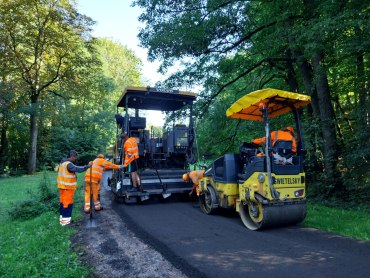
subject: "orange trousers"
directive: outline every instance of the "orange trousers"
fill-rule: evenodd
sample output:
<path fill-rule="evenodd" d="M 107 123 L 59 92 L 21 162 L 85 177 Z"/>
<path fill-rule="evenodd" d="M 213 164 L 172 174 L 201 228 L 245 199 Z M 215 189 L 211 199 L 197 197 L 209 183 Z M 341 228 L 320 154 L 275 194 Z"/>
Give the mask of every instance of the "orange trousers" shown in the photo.
<path fill-rule="evenodd" d="M 100 183 L 96 182 L 92 182 L 91 186 L 92 190 L 93 200 L 94 205 L 94 209 L 97 211 L 101 210 L 101 206 L 99 198 L 100 189 L 101 187 Z M 90 182 L 86 182 L 85 180 L 85 198 L 84 211 L 86 212 L 90 212 L 90 193 L 91 195 L 90 188 Z"/>
<path fill-rule="evenodd" d="M 71 223 L 71 218 L 73 206 L 73 202 L 75 190 L 73 189 L 60 189 L 60 224 L 63 226 L 67 225 Z"/>

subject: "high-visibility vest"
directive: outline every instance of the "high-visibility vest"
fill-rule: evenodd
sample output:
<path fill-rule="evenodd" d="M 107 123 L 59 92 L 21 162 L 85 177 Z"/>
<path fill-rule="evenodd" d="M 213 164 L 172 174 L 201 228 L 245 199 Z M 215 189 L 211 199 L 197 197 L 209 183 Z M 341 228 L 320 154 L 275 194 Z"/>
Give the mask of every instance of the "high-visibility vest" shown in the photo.
<path fill-rule="evenodd" d="M 93 162 L 91 169 L 88 169 L 85 175 L 85 182 L 90 182 L 90 172 L 92 173 L 91 177 L 91 181 L 94 183 L 99 183 L 102 177 L 103 171 L 109 169 L 119 169 L 119 165 L 114 164 L 102 158 L 96 158 Z"/>
<path fill-rule="evenodd" d="M 286 131 L 283 131 L 279 130 L 281 131 L 276 131 L 272 133 L 271 134 L 272 145 L 275 145 L 275 142 L 278 140 L 282 140 L 291 141 L 292 143 L 292 152 L 295 153 L 296 153 L 297 149 L 296 141 L 294 137 L 290 132 Z"/>
<path fill-rule="evenodd" d="M 281 131 L 275 131 L 270 133 L 272 144 L 274 146 L 276 141 L 279 140 L 293 141 L 292 142 L 292 151 L 294 154 L 297 150 L 297 146 L 296 141 L 293 135 L 289 132 L 280 130 Z M 255 144 L 261 145 L 262 144 L 266 144 L 266 137 L 261 137 L 263 138 L 258 138 L 251 141 Z"/>
<path fill-rule="evenodd" d="M 125 158 L 124 162 L 124 166 L 126 167 L 134 160 L 139 158 L 138 145 L 136 141 L 133 137 L 129 137 L 124 144 Z"/>
<path fill-rule="evenodd" d="M 72 162 L 68 161 L 65 161 L 67 162 L 64 162 L 59 166 L 57 180 L 57 184 L 58 188 L 63 189 L 76 189 L 77 187 L 77 178 L 75 173 L 68 170 L 68 164 Z"/>
<path fill-rule="evenodd" d="M 194 170 L 196 171 L 191 171 L 189 174 L 189 176 L 192 181 L 194 185 L 198 185 L 199 181 L 199 180 L 203 178 L 204 170 Z"/>

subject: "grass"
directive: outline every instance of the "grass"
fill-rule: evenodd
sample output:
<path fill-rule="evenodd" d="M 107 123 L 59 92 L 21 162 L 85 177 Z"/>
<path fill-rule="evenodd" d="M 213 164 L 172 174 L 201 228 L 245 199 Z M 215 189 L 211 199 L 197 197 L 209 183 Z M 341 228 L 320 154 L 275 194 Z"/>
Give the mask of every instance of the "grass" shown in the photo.
<path fill-rule="evenodd" d="M 337 233 L 346 236 L 356 239 L 370 241 L 370 213 L 357 210 L 351 210 L 324 206 L 316 203 L 312 203 L 308 202 L 308 211 L 307 216 L 303 223 L 306 227 L 313 227 L 324 231 Z"/>
<path fill-rule="evenodd" d="M 61 227 L 59 224 L 59 216 L 58 207 L 50 209 L 38 216 L 28 220 L 13 220 L 8 213 L 15 208 L 22 202 L 37 198 L 38 189 L 45 176 L 41 174 L 31 176 L 27 176 L 12 178 L 6 178 L 0 179 L 0 193 L 2 197 L 0 200 L 0 233 L 1 237 L 0 244 L 0 277 L 85 277 L 89 275 L 90 271 L 87 267 L 82 264 L 77 255 L 71 248 L 71 243 L 70 238 L 75 232 L 72 227 Z M 81 189 L 76 192 L 75 201 L 76 208 L 82 205 L 82 175 L 79 179 L 79 188 Z M 55 179 L 57 173 L 47 173 L 46 177 L 51 189 L 57 191 Z M 81 217 L 79 209 L 74 209 L 73 216 L 73 220 Z"/>

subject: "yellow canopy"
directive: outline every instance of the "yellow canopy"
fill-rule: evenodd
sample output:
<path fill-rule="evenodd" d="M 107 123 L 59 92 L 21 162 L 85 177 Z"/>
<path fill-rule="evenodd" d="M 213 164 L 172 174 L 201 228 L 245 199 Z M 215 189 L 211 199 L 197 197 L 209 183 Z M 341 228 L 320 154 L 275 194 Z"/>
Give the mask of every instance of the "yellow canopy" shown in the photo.
<path fill-rule="evenodd" d="M 262 121 L 263 119 L 262 111 L 259 109 L 261 103 L 265 104 L 274 99 L 279 102 L 279 103 L 270 102 L 268 106 L 268 110 L 269 118 L 273 118 L 277 116 L 281 115 L 290 111 L 290 109 L 286 102 L 293 104 L 295 108 L 302 107 L 310 103 L 311 97 L 306 95 L 270 88 L 259 90 L 250 93 L 242 97 L 229 107 L 226 112 L 227 117 L 242 119 L 253 120 L 258 120 Z M 286 103 L 280 103 L 282 101 Z"/>

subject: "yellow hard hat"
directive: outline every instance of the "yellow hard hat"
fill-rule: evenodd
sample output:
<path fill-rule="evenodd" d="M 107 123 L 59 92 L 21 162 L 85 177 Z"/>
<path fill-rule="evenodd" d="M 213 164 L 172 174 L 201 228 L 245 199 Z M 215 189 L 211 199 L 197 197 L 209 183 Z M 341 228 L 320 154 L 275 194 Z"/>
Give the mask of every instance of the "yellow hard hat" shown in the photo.
<path fill-rule="evenodd" d="M 99 154 L 98 153 L 97 158 L 104 158 L 104 154 Z"/>

